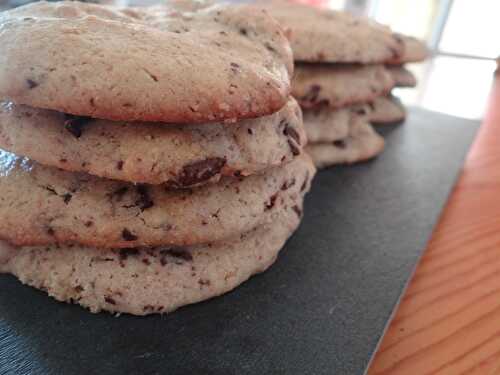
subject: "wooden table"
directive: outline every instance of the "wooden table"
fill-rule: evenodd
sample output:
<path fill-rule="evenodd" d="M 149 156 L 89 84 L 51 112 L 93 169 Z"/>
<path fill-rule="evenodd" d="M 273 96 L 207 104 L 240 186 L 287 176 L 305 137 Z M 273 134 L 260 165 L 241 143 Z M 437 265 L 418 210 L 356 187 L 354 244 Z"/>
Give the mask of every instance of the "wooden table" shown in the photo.
<path fill-rule="evenodd" d="M 428 375 L 432 374 L 453 375 L 463 374 L 500 375 L 500 75 L 497 74 L 483 124 L 467 158 L 462 174 L 448 202 L 419 265 L 369 370 L 367 375 Z"/>

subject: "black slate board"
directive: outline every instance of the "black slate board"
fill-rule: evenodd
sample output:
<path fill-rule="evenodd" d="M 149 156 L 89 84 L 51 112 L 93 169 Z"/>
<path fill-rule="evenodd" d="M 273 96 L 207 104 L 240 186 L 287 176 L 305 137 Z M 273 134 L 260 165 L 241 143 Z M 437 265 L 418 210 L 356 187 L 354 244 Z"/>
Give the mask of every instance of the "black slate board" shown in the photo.
<path fill-rule="evenodd" d="M 300 229 L 287 244 L 277 263 L 267 272 L 254 278 L 233 292 L 207 302 L 183 308 L 170 315 L 143 318 L 124 316 L 117 318 L 107 314 L 92 315 L 78 307 L 55 302 L 42 293 L 21 285 L 11 276 L 0 276 L 0 374 L 7 374 L 229 374 L 362 374 L 372 355 L 404 287 L 424 247 L 442 207 L 460 169 L 477 127 L 475 122 L 414 109 L 405 125 L 383 128 L 388 143 L 385 153 L 374 161 L 351 167 L 338 167 L 319 173 L 307 201 L 304 221 Z"/>

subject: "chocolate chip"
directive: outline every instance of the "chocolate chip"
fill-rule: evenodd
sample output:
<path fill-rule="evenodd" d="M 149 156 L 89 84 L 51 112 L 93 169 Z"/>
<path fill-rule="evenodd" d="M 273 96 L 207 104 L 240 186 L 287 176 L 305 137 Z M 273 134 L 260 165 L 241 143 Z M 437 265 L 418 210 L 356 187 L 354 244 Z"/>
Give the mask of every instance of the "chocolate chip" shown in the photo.
<path fill-rule="evenodd" d="M 283 131 L 284 135 L 285 135 L 294 139 L 297 144 L 299 145 L 301 144 L 300 140 L 300 136 L 296 130 L 287 123 Z"/>
<path fill-rule="evenodd" d="M 74 291 L 77 293 L 80 293 L 84 291 L 84 288 L 80 285 L 78 285 L 74 287 Z"/>
<path fill-rule="evenodd" d="M 276 200 L 278 196 L 278 193 L 275 193 L 270 197 L 268 202 L 265 203 L 265 211 L 272 209 L 274 207 Z"/>
<path fill-rule="evenodd" d="M 141 211 L 143 211 L 154 206 L 154 203 L 149 194 L 149 193 L 148 189 L 146 185 L 140 184 L 142 185 L 137 185 L 137 192 L 139 196 L 139 199 L 134 203 L 139 207 Z"/>
<path fill-rule="evenodd" d="M 171 249 L 166 249 L 160 250 L 160 254 L 164 256 L 169 256 L 187 261 L 192 261 L 193 259 L 192 255 L 186 249 L 180 248 L 169 248 Z"/>
<path fill-rule="evenodd" d="M 302 216 L 302 210 L 296 205 L 295 204 L 292 208 L 299 218 Z"/>
<path fill-rule="evenodd" d="M 27 79 L 26 82 L 28 86 L 29 89 L 31 89 L 35 88 L 40 85 L 35 81 L 31 79 Z"/>
<path fill-rule="evenodd" d="M 118 170 L 122 170 L 123 169 L 124 161 L 121 160 L 116 163 L 116 167 Z"/>
<path fill-rule="evenodd" d="M 253 135 L 253 130 L 250 128 L 247 129 L 248 134 Z"/>
<path fill-rule="evenodd" d="M 47 229 L 47 234 L 51 236 L 54 236 L 55 234 L 55 232 L 53 228 L 49 227 Z"/>
<path fill-rule="evenodd" d="M 50 186 L 45 186 L 44 188 L 52 194 L 54 195 L 58 195 L 55 189 Z"/>
<path fill-rule="evenodd" d="M 267 42 L 264 44 L 266 48 L 267 49 L 271 52 L 276 52 L 276 49 L 269 43 Z"/>
<path fill-rule="evenodd" d="M 231 69 L 234 73 L 237 73 L 240 69 L 240 65 L 236 63 L 232 62 L 230 63 Z"/>
<path fill-rule="evenodd" d="M 126 228 L 124 228 L 122 232 L 122 238 L 126 241 L 134 241 L 138 239 L 138 237 L 131 232 Z"/>
<path fill-rule="evenodd" d="M 333 145 L 338 148 L 343 149 L 345 149 L 347 145 L 346 144 L 344 140 L 335 140 L 334 142 L 333 140 Z"/>
<path fill-rule="evenodd" d="M 92 221 L 88 221 L 84 223 L 85 227 L 90 227 L 94 224 L 93 223 Z"/>
<path fill-rule="evenodd" d="M 293 155 L 296 156 L 300 154 L 300 148 L 290 139 L 289 138 L 288 143 L 290 148 Z"/>
<path fill-rule="evenodd" d="M 282 192 L 283 191 L 287 190 L 291 187 L 295 185 L 297 179 L 293 178 L 289 181 L 285 181 L 281 187 Z"/>
<path fill-rule="evenodd" d="M 192 163 L 183 167 L 182 171 L 178 179 L 177 184 L 182 187 L 186 187 L 198 184 L 206 181 L 220 173 L 220 172 L 226 163 L 226 159 L 222 158 L 209 158 L 207 159 Z"/>
<path fill-rule="evenodd" d="M 206 279 L 199 279 L 198 282 L 199 285 L 204 286 L 209 286 L 211 284 L 210 280 Z"/>
<path fill-rule="evenodd" d="M 111 297 L 107 296 L 104 297 L 105 302 L 109 304 L 116 305 L 116 301 Z"/>
<path fill-rule="evenodd" d="M 92 119 L 88 117 L 75 116 L 73 115 L 65 114 L 66 120 L 65 118 L 64 125 L 65 129 L 69 131 L 75 138 L 80 138 L 82 134 L 82 130 L 85 125 L 89 123 Z"/>
<path fill-rule="evenodd" d="M 241 35 L 247 36 L 248 34 L 247 30 L 244 28 L 240 28 L 240 31 L 239 29 L 240 34 L 243 34 Z"/>
<path fill-rule="evenodd" d="M 144 264 L 149 265 L 151 264 L 148 258 L 143 258 L 142 261 Z"/>
<path fill-rule="evenodd" d="M 316 102 L 318 98 L 319 94 L 321 90 L 321 86 L 316 84 L 312 84 L 307 93 L 301 98 L 301 100 L 312 103 Z"/>
<path fill-rule="evenodd" d="M 72 197 L 72 194 L 68 193 L 64 193 L 66 194 L 62 195 L 63 200 L 65 204 L 67 204 L 71 201 Z"/>

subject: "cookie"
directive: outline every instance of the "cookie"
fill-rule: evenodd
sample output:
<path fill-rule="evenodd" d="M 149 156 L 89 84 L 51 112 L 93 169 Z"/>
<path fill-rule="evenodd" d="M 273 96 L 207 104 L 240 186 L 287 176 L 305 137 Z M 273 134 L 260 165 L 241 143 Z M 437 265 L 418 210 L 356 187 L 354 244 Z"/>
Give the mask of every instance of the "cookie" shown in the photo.
<path fill-rule="evenodd" d="M 350 134 L 346 139 L 328 143 L 318 143 L 310 144 L 306 147 L 306 151 L 310 154 L 315 164 L 318 168 L 322 168 L 338 164 L 351 164 L 367 160 L 376 156 L 382 152 L 384 147 L 384 139 L 374 131 L 370 124 L 363 122 L 358 122 L 355 127 L 351 127 Z"/>
<path fill-rule="evenodd" d="M 414 87 L 418 84 L 415 76 L 412 72 L 407 69 L 402 65 L 388 65 L 387 68 L 393 79 L 396 87 Z"/>
<path fill-rule="evenodd" d="M 215 181 L 224 175 L 250 175 L 289 162 L 306 142 L 300 110 L 295 100 L 291 99 L 278 113 L 256 119 L 243 120 L 234 124 L 215 123 L 207 125 L 203 124 L 167 125 L 156 123 L 116 122 L 67 115 L 60 112 L 4 103 L 0 105 L 0 148 L 32 159 L 42 164 L 57 167 L 68 171 L 85 172 L 102 177 L 139 183 L 159 184 L 164 183 L 177 187 L 187 187 Z"/>
<path fill-rule="evenodd" d="M 299 215 L 289 206 L 272 225 L 261 226 L 228 241 L 181 248 L 175 247 L 141 248 L 114 250 L 62 245 L 16 248 L 3 241 L 0 242 L 0 272 L 13 274 L 24 283 L 45 291 L 57 300 L 80 304 L 95 313 L 103 310 L 118 313 L 141 315 L 170 312 L 182 306 L 218 296 L 233 289 L 253 275 L 264 271 L 276 260 L 278 253 L 287 239 L 299 224 Z"/>
<path fill-rule="evenodd" d="M 418 62 L 424 61 L 429 55 L 429 51 L 425 43 L 417 38 L 400 34 L 395 34 L 396 37 L 400 39 L 403 45 L 403 53 L 387 61 L 388 64 L 400 65 L 405 63 Z"/>
<path fill-rule="evenodd" d="M 43 245 L 57 243 L 77 243 L 89 246 L 115 248 L 146 246 L 199 244 L 225 239 L 273 220 L 274 214 L 281 206 L 300 207 L 304 195 L 314 174 L 314 168 L 308 156 L 303 153 L 291 162 L 281 167 L 271 169 L 260 175 L 253 175 L 245 178 L 225 177 L 218 183 L 191 189 L 169 190 L 163 185 L 138 185 L 94 177 L 88 174 L 68 172 L 42 165 L 3 151 L 0 155 L 0 217 L 0 238 L 17 245 Z"/>
<path fill-rule="evenodd" d="M 262 1 L 258 4 L 265 9 L 282 24 L 290 36 L 290 40 L 295 60 L 305 62 L 354 63 L 361 63 L 365 64 L 380 63 L 392 59 L 398 58 L 403 52 L 403 46 L 401 40 L 391 32 L 389 28 L 366 18 L 356 17 L 344 12 L 335 11 L 283 1 Z"/>
<path fill-rule="evenodd" d="M 370 111 L 368 115 L 371 123 L 376 124 L 394 124 L 399 123 L 405 120 L 406 116 L 406 110 L 400 99 L 392 95 L 377 98 L 369 105 Z"/>
<path fill-rule="evenodd" d="M 321 64 L 298 64 L 292 82 L 292 94 L 303 108 L 312 108 L 320 106 L 328 106 L 332 108 L 339 108 L 358 103 L 365 103 L 371 101 L 377 97 L 388 93 L 394 86 L 394 80 L 384 65 L 357 65 L 351 64 L 345 65 L 339 64 L 335 65 Z"/>
<path fill-rule="evenodd" d="M 307 138 L 309 143 L 332 142 L 344 139 L 348 137 L 350 128 L 353 123 L 359 121 L 364 121 L 368 111 L 362 106 L 356 106 L 348 107 L 337 109 L 332 109 L 328 107 L 322 107 L 315 109 L 304 110 L 303 114 L 304 118 L 304 126 L 306 130 Z"/>
<path fill-rule="evenodd" d="M 50 109 L 81 116 L 121 121 L 156 121 L 174 123 L 197 123 L 258 117 L 274 113 L 285 105 L 289 92 L 293 61 L 289 44 L 279 25 L 263 11 L 249 6 L 201 5 L 190 11 L 163 6 L 152 8 L 123 9 L 106 6 L 68 1 L 57 3 L 38 2 L 0 14 L 0 99 L 39 108 Z"/>

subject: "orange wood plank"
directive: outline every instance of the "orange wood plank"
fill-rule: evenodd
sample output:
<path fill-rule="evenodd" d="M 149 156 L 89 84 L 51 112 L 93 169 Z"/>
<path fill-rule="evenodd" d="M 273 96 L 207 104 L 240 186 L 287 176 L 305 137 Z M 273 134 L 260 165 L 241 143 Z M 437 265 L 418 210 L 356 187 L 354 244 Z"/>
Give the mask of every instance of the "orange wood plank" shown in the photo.
<path fill-rule="evenodd" d="M 445 208 L 421 261 L 369 370 L 367 375 L 459 375 L 500 375 L 500 75 L 496 76 L 484 122 L 466 160 L 462 174 Z"/>

